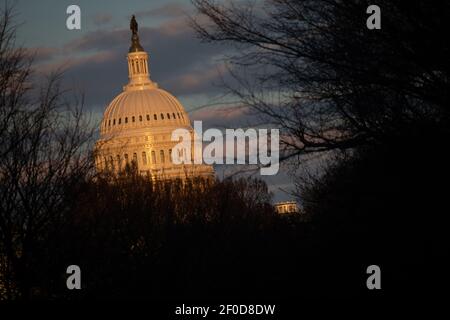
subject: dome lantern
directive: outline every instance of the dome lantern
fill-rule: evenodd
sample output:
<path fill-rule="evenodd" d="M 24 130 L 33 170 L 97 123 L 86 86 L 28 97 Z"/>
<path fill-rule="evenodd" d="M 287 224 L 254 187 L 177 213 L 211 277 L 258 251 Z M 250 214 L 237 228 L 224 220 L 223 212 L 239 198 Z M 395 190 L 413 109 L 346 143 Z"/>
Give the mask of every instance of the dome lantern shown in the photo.
<path fill-rule="evenodd" d="M 136 90 L 140 90 L 157 87 L 157 84 L 150 80 L 148 65 L 148 54 L 144 50 L 139 41 L 138 30 L 138 25 L 134 15 L 133 14 L 130 24 L 130 30 L 132 31 L 131 44 L 127 58 L 128 62 L 129 83 L 124 87 L 124 91 Z"/>

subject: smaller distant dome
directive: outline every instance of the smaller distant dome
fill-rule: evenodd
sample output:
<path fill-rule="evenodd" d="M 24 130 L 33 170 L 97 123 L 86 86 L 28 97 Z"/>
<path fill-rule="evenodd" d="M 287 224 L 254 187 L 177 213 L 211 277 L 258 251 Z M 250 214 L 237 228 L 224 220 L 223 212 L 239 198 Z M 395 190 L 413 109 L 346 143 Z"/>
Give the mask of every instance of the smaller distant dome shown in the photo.
<path fill-rule="evenodd" d="M 113 100 L 105 110 L 101 128 L 101 134 L 108 134 L 120 131 L 126 128 L 147 128 L 167 126 L 190 126 L 190 121 L 188 116 L 181 104 L 175 97 L 166 91 L 156 87 L 149 89 L 124 91 L 116 97 Z"/>

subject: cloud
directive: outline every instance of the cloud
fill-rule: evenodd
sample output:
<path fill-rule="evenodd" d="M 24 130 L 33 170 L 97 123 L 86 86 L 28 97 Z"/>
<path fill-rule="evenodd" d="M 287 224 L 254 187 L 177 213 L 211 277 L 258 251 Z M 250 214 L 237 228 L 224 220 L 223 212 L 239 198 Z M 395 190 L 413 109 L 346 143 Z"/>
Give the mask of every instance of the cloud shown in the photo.
<path fill-rule="evenodd" d="M 193 9 L 185 5 L 178 3 L 167 3 L 162 6 L 145 11 L 137 13 L 136 16 L 138 18 L 148 17 L 155 18 L 176 18 L 184 16 Z"/>
<path fill-rule="evenodd" d="M 57 48 L 47 47 L 36 47 L 32 48 L 26 48 L 26 54 L 33 58 L 34 62 L 37 64 L 49 61 L 55 57 L 60 51 L 61 50 Z"/>
<path fill-rule="evenodd" d="M 80 53 L 84 53 L 88 51 L 114 51 L 124 45 L 129 43 L 129 30 L 124 29 L 122 30 L 99 30 L 91 32 L 78 39 L 73 40 L 64 46 L 63 49 L 67 54 L 75 55 Z"/>
<path fill-rule="evenodd" d="M 100 13 L 98 13 L 93 16 L 93 22 L 96 26 L 100 26 L 108 24 L 112 21 L 113 18 L 112 15 L 108 14 Z"/>
<path fill-rule="evenodd" d="M 220 118 L 226 120 L 232 120 L 237 118 L 241 118 L 247 114 L 248 114 L 248 108 L 242 106 L 236 105 L 231 105 L 233 106 L 219 107 L 215 108 L 201 109 L 197 111 L 192 112 L 192 116 L 200 120 L 207 121 L 213 120 L 215 118 Z"/>
<path fill-rule="evenodd" d="M 197 120 L 202 120 L 204 129 L 211 128 L 216 128 L 220 129 L 229 128 L 243 128 L 256 127 L 259 122 L 259 118 L 247 107 L 239 105 L 229 105 L 225 106 L 206 108 L 194 111 L 189 114 L 192 121 Z"/>
<path fill-rule="evenodd" d="M 222 79 L 225 75 L 227 70 L 223 63 L 210 61 L 210 63 L 205 63 L 205 67 L 193 66 L 189 71 L 181 73 L 165 81 L 164 84 L 180 94 L 194 94 L 203 93 L 206 91 L 214 92 L 214 87 L 218 86 L 222 84 Z"/>

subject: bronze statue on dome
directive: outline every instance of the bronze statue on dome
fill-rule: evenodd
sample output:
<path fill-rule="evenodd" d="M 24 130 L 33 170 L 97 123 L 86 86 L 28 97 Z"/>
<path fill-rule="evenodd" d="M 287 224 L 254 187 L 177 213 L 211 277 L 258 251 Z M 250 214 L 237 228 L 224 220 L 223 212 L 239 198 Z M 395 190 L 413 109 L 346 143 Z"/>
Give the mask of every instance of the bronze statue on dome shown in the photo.
<path fill-rule="evenodd" d="M 138 30 L 138 24 L 135 18 L 135 14 L 134 16 L 133 14 L 130 22 L 130 30 L 131 30 L 133 34 L 137 34 Z"/>
<path fill-rule="evenodd" d="M 134 15 L 133 14 L 130 23 L 130 29 L 132 32 L 131 43 L 132 41 L 131 46 L 129 50 L 129 52 L 139 52 L 144 51 L 143 47 L 140 45 L 138 33 L 138 24 Z"/>

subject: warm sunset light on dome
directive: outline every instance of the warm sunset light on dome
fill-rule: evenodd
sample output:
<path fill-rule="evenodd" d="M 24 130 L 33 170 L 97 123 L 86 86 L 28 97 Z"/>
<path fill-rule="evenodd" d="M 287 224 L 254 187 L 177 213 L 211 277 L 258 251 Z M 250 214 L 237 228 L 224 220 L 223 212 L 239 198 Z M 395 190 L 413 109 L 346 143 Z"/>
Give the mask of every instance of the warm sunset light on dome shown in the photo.
<path fill-rule="evenodd" d="M 101 129 L 102 136 L 113 135 L 126 129 L 137 129 L 139 128 L 148 129 L 149 126 L 153 127 L 164 127 L 171 126 L 175 127 L 186 126 L 190 126 L 189 118 L 184 109 L 177 99 L 167 92 L 161 89 L 156 88 L 152 89 L 127 91 L 118 95 L 110 104 L 105 111 Z"/>
<path fill-rule="evenodd" d="M 212 177 L 214 173 L 211 166 L 203 165 L 176 165 L 171 162 L 172 147 L 178 143 L 171 140 L 171 133 L 178 128 L 190 130 L 193 138 L 193 132 L 188 115 L 179 101 L 169 93 L 159 88 L 157 84 L 151 80 L 148 64 L 148 55 L 140 45 L 137 30 L 137 23 L 133 16 L 130 26 L 132 33 L 132 42 L 128 55 L 129 83 L 123 88 L 123 92 L 113 99 L 104 112 L 100 130 L 101 136 L 96 145 L 96 165 L 98 170 L 106 170 L 117 172 L 124 169 L 126 165 L 134 162 L 141 174 L 163 178 L 182 178 L 196 176 Z"/>

